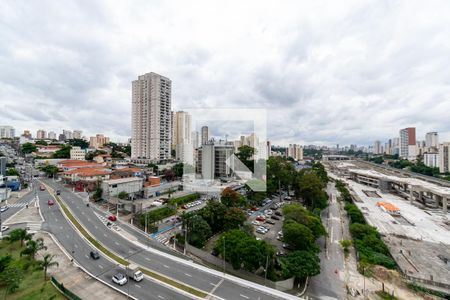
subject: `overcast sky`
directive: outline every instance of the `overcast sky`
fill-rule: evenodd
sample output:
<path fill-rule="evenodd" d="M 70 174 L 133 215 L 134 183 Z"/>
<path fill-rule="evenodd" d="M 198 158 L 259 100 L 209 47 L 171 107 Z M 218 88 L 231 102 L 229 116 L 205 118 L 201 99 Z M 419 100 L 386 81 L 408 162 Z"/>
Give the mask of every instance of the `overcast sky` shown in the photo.
<path fill-rule="evenodd" d="M 274 143 L 369 144 L 378 139 L 383 140 L 396 136 L 401 127 L 416 126 L 420 140 L 427 131 L 439 131 L 442 140 L 450 140 L 450 1 L 360 1 L 92 1 L 34 1 L 2 0 L 0 4 L 0 125 L 13 125 L 17 131 L 44 129 L 59 132 L 63 129 L 81 129 L 86 135 L 104 133 L 118 140 L 125 140 L 131 135 L 131 82 L 139 75 L 153 71 L 172 79 L 172 105 L 174 109 L 199 108 L 263 108 L 268 110 L 268 137 Z"/>

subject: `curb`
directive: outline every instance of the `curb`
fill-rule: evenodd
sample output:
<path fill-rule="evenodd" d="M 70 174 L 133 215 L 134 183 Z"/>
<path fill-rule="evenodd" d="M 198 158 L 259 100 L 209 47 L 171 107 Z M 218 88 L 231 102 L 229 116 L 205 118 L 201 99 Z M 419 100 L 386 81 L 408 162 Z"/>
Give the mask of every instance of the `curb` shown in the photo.
<path fill-rule="evenodd" d="M 169 289 L 178 293 L 184 295 L 193 299 L 206 299 L 210 294 L 207 292 L 199 289 L 195 289 L 198 291 L 206 294 L 205 298 L 202 298 L 183 290 L 164 282 L 147 275 L 143 272 L 145 277 L 149 280 L 159 285 L 164 286 Z M 82 238 L 90 245 L 94 248 L 103 253 L 103 252 L 91 243 L 84 235 L 80 233 L 76 227 L 68 217 L 60 205 L 58 207 L 65 218 L 78 234 Z M 86 273 L 107 285 L 117 290 L 123 294 L 128 295 L 124 292 L 115 287 L 110 285 L 109 283 L 105 283 L 102 279 L 94 276 L 80 265 L 77 266 L 82 269 L 86 272 Z M 189 286 L 183 283 L 152 270 L 139 266 L 141 268 L 169 279 L 182 285 L 189 287 Z M 79 220 L 73 213 L 69 207 L 65 204 L 67 209 L 90 236 L 94 237 L 82 224 Z M 119 263 L 107 255 L 104 255 L 108 260 L 124 269 L 127 267 Z M 112 251 L 108 247 L 101 245 L 109 251 L 118 257 L 125 260 L 124 258 Z M 46 183 L 42 183 L 48 186 L 48 190 L 54 190 L 50 185 L 49 187 Z M 54 194 L 50 194 L 57 202 L 59 204 Z M 221 299 L 213 295 L 210 295 L 219 299 Z M 59 201 L 64 202 L 63 199 Z"/>

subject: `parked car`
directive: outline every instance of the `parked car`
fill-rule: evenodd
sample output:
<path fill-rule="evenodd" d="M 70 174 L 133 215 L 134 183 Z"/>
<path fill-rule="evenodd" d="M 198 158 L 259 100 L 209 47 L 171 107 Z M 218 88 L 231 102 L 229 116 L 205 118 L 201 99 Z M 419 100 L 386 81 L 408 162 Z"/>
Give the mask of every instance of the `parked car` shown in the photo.
<path fill-rule="evenodd" d="M 273 215 L 272 217 L 271 215 L 271 219 L 275 220 L 279 220 L 281 219 L 277 216 Z"/>
<path fill-rule="evenodd" d="M 111 215 L 107 218 L 111 221 L 116 221 L 117 219 L 115 215 Z"/>
<path fill-rule="evenodd" d="M 277 251 L 276 255 L 279 256 L 283 256 L 286 254 L 282 251 Z"/>
<path fill-rule="evenodd" d="M 3 206 L 0 208 L 0 212 L 6 212 L 4 211 L 8 210 L 9 207 L 7 206 Z"/>
<path fill-rule="evenodd" d="M 273 212 L 271 210 L 267 209 L 263 212 L 267 215 L 271 215 Z"/>
<path fill-rule="evenodd" d="M 280 211 L 276 211 L 275 214 L 275 215 L 280 216 L 282 216 L 282 213 Z"/>
<path fill-rule="evenodd" d="M 48 201 L 48 205 L 51 206 L 55 204 L 55 203 L 53 199 L 49 199 Z"/>
<path fill-rule="evenodd" d="M 1 232 L 8 230 L 10 228 L 7 226 L 1 226 L 1 230 L 0 228 Z"/>
<path fill-rule="evenodd" d="M 250 209 L 253 211 L 258 211 L 258 208 L 255 206 L 254 206 Z"/>
<path fill-rule="evenodd" d="M 261 216 L 257 216 L 256 219 L 258 221 L 265 221 L 266 218 L 265 217 L 260 215 Z"/>
<path fill-rule="evenodd" d="M 60 195 L 61 193 L 60 189 L 59 191 L 58 189 L 56 192 L 56 195 Z"/>
<path fill-rule="evenodd" d="M 260 222 L 259 222 L 255 220 L 255 221 L 250 222 L 252 223 L 250 224 L 255 225 L 259 226 L 260 224 Z"/>
<path fill-rule="evenodd" d="M 266 220 L 265 223 L 273 225 L 275 224 L 275 222 L 271 220 Z"/>
<path fill-rule="evenodd" d="M 95 260 L 99 259 L 100 257 L 100 253 L 99 255 L 98 251 L 92 250 L 90 253 L 91 258 Z"/>
<path fill-rule="evenodd" d="M 121 286 L 125 285 L 127 282 L 128 281 L 126 275 L 122 273 L 117 273 L 112 277 L 112 281 L 117 284 Z"/>

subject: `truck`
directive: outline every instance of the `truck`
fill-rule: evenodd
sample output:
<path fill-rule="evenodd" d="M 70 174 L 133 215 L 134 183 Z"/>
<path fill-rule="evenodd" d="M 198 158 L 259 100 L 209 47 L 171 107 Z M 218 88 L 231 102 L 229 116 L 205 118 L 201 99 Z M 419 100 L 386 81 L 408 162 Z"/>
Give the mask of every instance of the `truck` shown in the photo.
<path fill-rule="evenodd" d="M 127 276 L 137 282 L 142 281 L 144 277 L 144 275 L 137 265 L 135 264 L 129 264 L 127 268 Z"/>

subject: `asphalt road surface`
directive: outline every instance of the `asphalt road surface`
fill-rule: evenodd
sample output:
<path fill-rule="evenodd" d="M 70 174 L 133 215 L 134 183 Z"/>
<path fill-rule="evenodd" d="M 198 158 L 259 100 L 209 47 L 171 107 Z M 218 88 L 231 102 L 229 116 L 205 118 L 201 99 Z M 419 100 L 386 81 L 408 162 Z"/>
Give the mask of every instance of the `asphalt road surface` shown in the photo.
<path fill-rule="evenodd" d="M 103 222 L 95 215 L 92 208 L 87 206 L 78 196 L 62 186 L 60 183 L 50 180 L 44 182 L 52 187 L 52 188 L 62 190 L 61 197 L 85 228 L 102 244 L 120 256 L 124 257 L 137 264 L 193 287 L 225 299 L 243 299 L 241 300 L 255 299 L 262 300 L 287 298 L 293 296 L 286 294 L 282 297 L 269 294 L 251 287 L 257 284 L 243 282 L 239 284 L 227 279 L 223 280 L 222 276 L 217 276 L 189 265 L 184 264 L 162 255 L 148 251 L 124 238 L 114 231 L 105 226 Z M 62 238 L 70 243 L 71 238 L 69 234 L 63 234 L 64 231 L 61 229 Z M 57 233 L 59 224 L 55 221 L 50 227 L 51 231 L 56 226 Z M 98 268 L 94 271 L 96 274 L 101 273 Z M 84 249 L 83 252 L 89 253 L 89 249 Z M 58 217 L 58 222 L 62 221 Z M 69 250 L 71 246 L 69 243 Z"/>
<path fill-rule="evenodd" d="M 322 221 L 328 233 L 328 238 L 322 238 L 318 241 L 321 248 L 320 256 L 321 264 L 321 273 L 310 280 L 306 295 L 313 299 L 345 299 L 345 284 L 342 279 L 344 276 L 344 254 L 339 242 L 342 238 L 341 220 L 339 210 L 339 204 L 336 197 L 337 192 L 333 183 L 328 183 L 327 190 L 330 200 L 329 206 L 322 212 Z"/>

